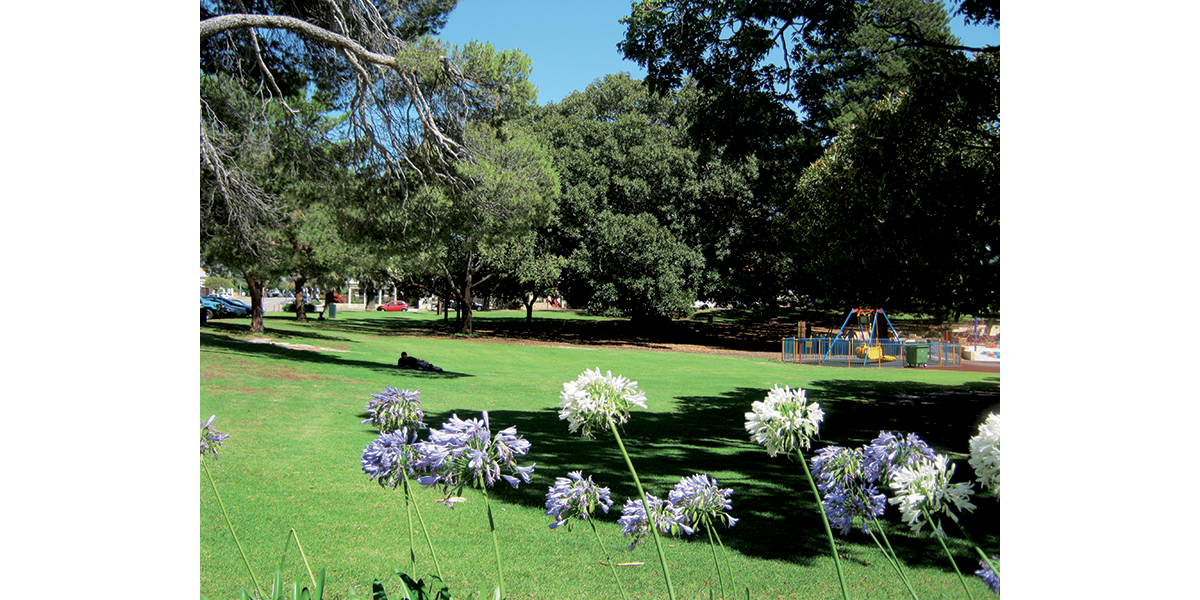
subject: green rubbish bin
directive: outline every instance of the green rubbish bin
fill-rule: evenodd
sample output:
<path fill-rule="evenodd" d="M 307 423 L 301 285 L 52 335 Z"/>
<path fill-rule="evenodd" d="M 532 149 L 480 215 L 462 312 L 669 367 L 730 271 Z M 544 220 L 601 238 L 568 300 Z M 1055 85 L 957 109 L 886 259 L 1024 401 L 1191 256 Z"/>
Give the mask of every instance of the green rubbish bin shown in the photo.
<path fill-rule="evenodd" d="M 329 319 L 333 319 L 336 318 L 336 303 L 330 303 L 328 307 Z"/>
<path fill-rule="evenodd" d="M 927 366 L 930 348 L 928 344 L 914 344 L 905 346 L 905 351 L 906 367 Z"/>

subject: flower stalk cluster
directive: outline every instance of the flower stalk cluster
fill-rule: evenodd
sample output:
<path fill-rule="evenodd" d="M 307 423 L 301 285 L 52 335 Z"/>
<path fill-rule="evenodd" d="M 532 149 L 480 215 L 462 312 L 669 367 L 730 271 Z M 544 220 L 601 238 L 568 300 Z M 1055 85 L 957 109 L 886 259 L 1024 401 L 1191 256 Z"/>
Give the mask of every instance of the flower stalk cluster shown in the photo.
<path fill-rule="evenodd" d="M 575 381 L 565 382 L 560 396 L 559 419 L 568 421 L 570 434 L 581 430 L 582 437 L 592 437 L 592 430 L 607 430 L 610 426 L 610 420 L 622 425 L 629 420 L 631 407 L 647 408 L 645 394 L 638 389 L 637 383 L 619 375 L 613 376 L 610 370 L 605 376 L 597 369 L 586 369 Z"/>
<path fill-rule="evenodd" d="M 393 432 L 405 428 L 416 431 L 427 428 L 424 422 L 424 415 L 419 398 L 420 391 L 398 390 L 387 384 L 383 392 L 371 395 L 372 400 L 363 408 L 371 414 L 368 419 L 363 420 L 361 424 L 371 424 L 381 433 Z"/>
<path fill-rule="evenodd" d="M 581 470 L 568 473 L 568 478 L 558 477 L 550 488 L 546 496 L 546 515 L 554 517 L 554 521 L 548 528 L 555 529 L 566 524 L 570 528 L 570 519 L 574 518 L 586 521 L 590 519 L 592 511 L 598 507 L 607 514 L 614 502 L 611 498 L 611 493 L 608 487 L 600 487 L 595 484 L 590 476 L 583 478 Z"/>
<path fill-rule="evenodd" d="M 776 385 L 767 395 L 763 401 L 755 401 L 751 407 L 752 411 L 745 414 L 747 420 L 745 426 L 753 441 L 765 447 L 769 456 L 773 457 L 782 452 L 786 454 L 809 448 L 813 437 L 817 435 L 824 414 L 817 403 L 808 403 L 804 390 L 799 388 L 794 390 L 789 387 L 780 388 Z"/>
<path fill-rule="evenodd" d="M 969 440 L 970 453 L 969 464 L 976 472 L 977 480 L 983 488 L 992 490 L 999 498 L 1000 492 L 1000 415 L 992 413 L 987 418 L 978 428 L 978 434 Z"/>
<path fill-rule="evenodd" d="M 218 459 L 218 448 L 222 446 L 225 439 L 230 438 L 229 434 L 225 434 L 215 429 L 212 425 L 215 419 L 215 415 L 212 415 L 208 420 L 201 425 L 200 438 L 200 450 L 201 462 L 206 454 L 211 454 L 214 461 Z"/>

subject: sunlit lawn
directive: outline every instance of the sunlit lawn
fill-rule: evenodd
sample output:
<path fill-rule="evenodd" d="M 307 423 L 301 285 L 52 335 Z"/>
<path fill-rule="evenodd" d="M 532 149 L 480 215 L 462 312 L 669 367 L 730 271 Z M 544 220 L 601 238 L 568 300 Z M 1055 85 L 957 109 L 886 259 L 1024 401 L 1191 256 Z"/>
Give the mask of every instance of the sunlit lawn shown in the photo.
<path fill-rule="evenodd" d="M 512 425 L 533 444 L 524 463 L 537 462 L 533 483 L 515 490 L 505 484 L 494 491 L 506 584 L 511 598 L 619 598 L 589 527 L 549 531 L 543 497 L 555 478 L 578 468 L 612 490 L 617 506 L 599 523 L 602 540 L 617 562 L 645 564 L 619 567 L 629 598 L 666 598 L 652 543 L 629 552 L 616 521 L 621 503 L 636 493 L 611 436 L 590 440 L 571 435 L 556 413 L 562 384 L 594 366 L 635 379 L 648 396 L 649 410 L 635 412 L 622 435 L 648 492 L 663 497 L 682 476 L 706 472 L 734 490 L 732 514 L 742 520 L 721 534 L 731 554 L 738 597 L 799 598 L 835 598 L 841 595 L 814 501 L 799 465 L 781 457 L 771 458 L 745 435 L 743 414 L 775 384 L 804 388 L 827 412 L 818 445 L 861 445 L 884 429 L 916 433 L 958 462 L 958 481 L 973 478 L 963 454 L 978 422 L 999 405 L 999 375 L 906 369 L 872 370 L 787 365 L 771 360 L 727 356 L 492 342 L 473 338 L 408 336 L 414 326 L 438 318 L 428 313 L 340 313 L 335 320 L 295 324 L 287 314 L 268 315 L 266 335 L 249 335 L 247 319 L 220 320 L 201 328 L 201 420 L 216 413 L 216 428 L 232 435 L 211 467 L 221 494 L 260 583 L 266 584 L 279 562 L 289 528 L 295 528 L 314 569 L 327 568 L 326 598 L 369 597 L 372 579 L 394 584 L 393 565 L 407 571 L 408 534 L 401 492 L 382 489 L 360 470 L 361 451 L 377 434 L 361 422 L 367 400 L 386 386 L 420 390 L 429 426 L 437 427 L 452 414 L 468 419 L 489 410 L 493 431 Z M 482 496 L 473 490 L 455 510 L 442 508 L 433 489 L 417 492 L 446 580 L 457 598 L 469 598 L 496 573 Z M 201 593 L 214 600 L 235 598 L 252 584 L 206 479 L 201 472 Z M 922 598 L 962 597 L 963 589 L 936 541 L 909 536 L 893 506 L 888 513 L 891 541 L 914 574 L 914 585 Z M 857 532 L 839 541 L 848 583 L 855 598 L 907 598 L 907 593 L 869 537 Z M 718 583 L 706 539 L 668 539 L 667 561 L 681 598 L 707 598 Z M 999 511 L 996 499 L 977 498 L 978 510 L 963 521 L 988 553 L 999 553 Z M 976 597 L 991 595 L 972 573 L 978 567 L 968 546 L 951 545 Z M 394 366 L 401 350 L 443 367 L 443 373 L 402 372 Z M 294 545 L 283 563 L 286 582 L 308 580 Z M 416 577 L 434 572 L 418 532 Z M 480 318 L 523 318 L 523 312 L 479 314 Z M 536 319 L 568 314 L 536 313 Z"/>

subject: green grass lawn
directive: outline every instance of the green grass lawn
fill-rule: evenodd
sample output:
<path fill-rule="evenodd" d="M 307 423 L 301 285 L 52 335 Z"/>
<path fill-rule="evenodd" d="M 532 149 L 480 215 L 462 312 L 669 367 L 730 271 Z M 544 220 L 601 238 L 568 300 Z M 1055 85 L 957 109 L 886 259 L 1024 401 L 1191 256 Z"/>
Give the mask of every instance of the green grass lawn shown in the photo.
<path fill-rule="evenodd" d="M 610 434 L 590 440 L 571 435 L 556 413 L 562 384 L 594 366 L 636 380 L 647 395 L 649 410 L 635 412 L 622 435 L 647 492 L 663 497 L 681 477 L 706 472 L 734 491 L 732 514 L 742 521 L 722 532 L 742 599 L 748 586 L 753 598 L 839 598 L 840 592 L 815 503 L 799 465 L 782 457 L 771 458 L 745 434 L 743 414 L 775 384 L 804 388 L 826 413 L 816 450 L 826 445 L 860 446 L 884 429 L 917 433 L 958 464 L 957 482 L 974 479 L 965 457 L 968 439 L 989 410 L 999 410 L 999 377 L 995 374 L 918 370 L 872 370 L 801 366 L 756 358 L 567 346 L 497 343 L 466 337 L 416 337 L 408 334 L 438 317 L 425 313 L 342 313 L 334 320 L 297 324 L 287 315 L 268 315 L 265 335 L 248 334 L 248 319 L 220 320 L 201 329 L 200 420 L 216 413 L 215 427 L 231 436 L 210 468 L 251 563 L 264 586 L 279 562 L 289 528 L 295 528 L 314 569 L 327 568 L 326 599 L 369 595 L 373 578 L 394 586 L 393 565 L 407 569 L 408 535 L 402 492 L 382 489 L 361 471 L 360 454 L 377 433 L 361 422 L 367 400 L 386 386 L 419 390 L 429 426 L 438 427 L 453 414 L 469 419 L 489 410 L 493 431 L 513 425 L 533 446 L 521 464 L 537 463 L 532 485 L 495 487 L 493 497 L 509 598 L 619 598 L 588 526 L 550 531 L 543 498 L 554 478 L 579 469 L 613 491 L 614 510 L 598 522 L 602 539 L 617 562 L 645 564 L 618 567 L 629 598 L 666 598 L 652 542 L 629 552 L 616 520 L 624 500 L 637 494 Z M 457 598 L 468 598 L 495 574 L 482 494 L 472 490 L 454 511 L 443 508 L 434 489 L 416 492 L 446 579 Z M 234 598 L 252 586 L 209 483 L 201 471 L 201 593 L 214 600 Z M 962 587 L 936 541 L 909 536 L 894 507 L 888 507 L 889 535 L 922 598 L 963 597 Z M 838 539 L 848 584 L 855 598 L 903 598 L 909 595 L 869 538 L 857 531 Z M 718 583 L 706 539 L 664 538 L 672 578 L 681 598 L 707 598 Z M 985 496 L 963 522 L 988 553 L 999 554 L 999 503 Z M 976 597 L 991 595 L 972 573 L 978 567 L 969 546 L 955 542 L 951 545 Z M 397 370 L 395 363 L 402 350 L 444 368 L 440 374 Z M 286 582 L 308 580 L 294 544 L 283 565 Z M 434 572 L 418 532 L 416 577 Z M 524 317 L 519 312 L 477 313 L 476 319 Z M 536 313 L 536 318 L 586 318 L 570 313 Z"/>

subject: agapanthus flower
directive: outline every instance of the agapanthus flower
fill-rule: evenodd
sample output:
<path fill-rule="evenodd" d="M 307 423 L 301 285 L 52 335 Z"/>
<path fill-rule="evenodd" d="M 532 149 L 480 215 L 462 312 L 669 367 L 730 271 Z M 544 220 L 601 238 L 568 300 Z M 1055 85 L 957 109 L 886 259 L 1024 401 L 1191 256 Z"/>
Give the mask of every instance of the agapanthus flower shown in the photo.
<path fill-rule="evenodd" d="M 223 445 L 223 441 L 229 437 L 229 434 L 222 433 L 213 428 L 212 424 L 215 419 L 215 415 L 212 415 L 207 421 L 202 423 L 201 427 L 200 444 L 200 451 L 201 461 L 205 454 L 211 454 L 215 461 L 218 457 L 218 448 Z"/>
<path fill-rule="evenodd" d="M 369 475 L 369 479 L 377 481 L 381 486 L 395 488 L 404 480 L 404 472 L 415 477 L 421 472 L 419 465 L 423 458 L 416 444 L 417 434 L 405 427 L 395 431 L 383 432 L 364 449 L 361 459 L 362 470 Z"/>
<path fill-rule="evenodd" d="M 849 535 L 855 516 L 862 518 L 862 529 L 865 534 L 868 530 L 867 521 L 883 516 L 886 505 L 886 498 L 874 484 L 865 477 L 863 470 L 863 449 L 851 450 L 843 447 L 831 446 L 818 451 L 812 460 L 812 472 L 822 496 L 822 503 L 831 528 L 839 529 L 841 534 Z"/>
<path fill-rule="evenodd" d="M 415 431 L 427 427 L 423 421 L 424 416 L 419 398 L 420 391 L 398 390 L 387 384 L 383 392 L 371 395 L 372 400 L 363 408 L 371 414 L 370 418 L 363 420 L 361 424 L 370 424 L 374 426 L 381 432 L 389 432 L 398 430 L 405 427 Z"/>
<path fill-rule="evenodd" d="M 733 527 L 738 521 L 726 512 L 732 509 L 730 498 L 733 493 L 731 488 L 720 489 L 717 481 L 706 474 L 698 474 L 693 476 L 682 478 L 668 495 L 668 500 L 691 526 L 696 529 L 704 521 L 717 521 L 721 517 L 727 518 L 727 527 Z"/>
<path fill-rule="evenodd" d="M 983 579 L 990 591 L 998 595 L 1000 594 L 1000 582 L 999 577 L 988 565 L 985 561 L 981 560 L 979 562 L 981 569 L 975 571 L 975 574 Z M 992 556 L 993 563 L 998 562 L 998 557 Z"/>
<path fill-rule="evenodd" d="M 614 422 L 623 424 L 628 421 L 632 405 L 647 408 L 645 393 L 638 389 L 637 383 L 622 376 L 613 376 L 610 370 L 605 376 L 598 368 L 585 370 L 575 381 L 565 382 L 560 396 L 559 413 L 560 420 L 567 420 L 571 434 L 581 429 L 583 437 L 590 437 L 593 429 L 607 430 L 610 416 Z"/>
<path fill-rule="evenodd" d="M 915 434 L 910 432 L 905 438 L 900 438 L 891 432 L 881 431 L 879 435 L 863 449 L 863 472 L 867 481 L 888 484 L 896 469 L 903 467 L 915 467 L 920 461 L 933 461 L 937 453 Z"/>
<path fill-rule="evenodd" d="M 650 520 L 642 500 L 628 499 L 622 510 L 622 517 L 618 519 L 624 533 L 628 537 L 632 538 L 632 542 L 627 548 L 631 550 L 642 543 L 646 537 L 650 536 Z M 669 501 L 665 502 L 651 494 L 645 494 L 653 517 L 653 522 L 660 532 L 669 534 L 679 532 L 691 535 L 696 531 L 687 524 L 687 520 L 675 506 Z"/>
<path fill-rule="evenodd" d="M 491 435 L 488 413 L 484 411 L 481 419 L 460 419 L 455 415 L 439 429 L 430 429 L 428 441 L 416 445 L 419 456 L 416 466 L 427 474 L 417 478 L 421 484 L 430 487 L 439 486 L 446 495 L 442 503 L 452 507 L 461 490 L 468 485 L 493 487 L 498 480 L 502 480 L 517 488 L 521 480 L 529 484 L 535 465 L 523 466 L 517 465 L 514 458 L 526 455 L 531 446 L 529 441 L 517 435 L 516 427 L 509 427 Z"/>
<path fill-rule="evenodd" d="M 817 403 L 808 403 L 803 389 L 780 388 L 776 385 L 767 395 L 763 401 L 755 401 L 752 405 L 752 412 L 745 413 L 745 428 L 751 435 L 752 440 L 765 447 L 771 457 L 782 451 L 788 453 L 797 449 L 806 449 L 810 447 L 811 438 L 817 434 L 824 415 Z"/>
<path fill-rule="evenodd" d="M 546 515 L 553 516 L 555 520 L 548 528 L 554 529 L 568 523 L 571 518 L 588 520 L 593 509 L 598 506 L 607 514 L 614 502 L 610 497 L 609 487 L 598 487 L 589 475 L 585 480 L 581 471 L 568 472 L 568 478 L 557 477 L 553 486 L 549 487 L 546 496 Z"/>
<path fill-rule="evenodd" d="M 968 500 L 973 491 L 970 483 L 950 483 L 955 468 L 945 455 L 937 455 L 933 461 L 920 461 L 913 467 L 901 467 L 895 470 L 889 484 L 896 496 L 889 501 L 898 505 L 904 522 L 909 525 L 912 531 L 918 535 L 925 522 L 923 511 L 927 511 L 932 520 L 941 512 L 956 522 L 958 518 L 951 506 L 956 510 L 974 511 L 975 506 Z M 939 517 L 935 523 L 934 536 L 945 537 Z"/>
<path fill-rule="evenodd" d="M 969 464 L 975 471 L 981 487 L 993 490 L 998 497 L 1000 493 L 1000 415 L 994 413 L 989 415 L 985 422 L 980 424 L 977 435 L 971 438 L 969 442 L 970 452 Z"/>

